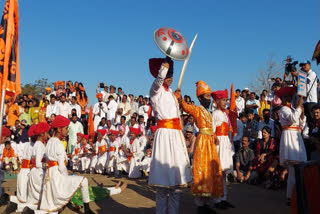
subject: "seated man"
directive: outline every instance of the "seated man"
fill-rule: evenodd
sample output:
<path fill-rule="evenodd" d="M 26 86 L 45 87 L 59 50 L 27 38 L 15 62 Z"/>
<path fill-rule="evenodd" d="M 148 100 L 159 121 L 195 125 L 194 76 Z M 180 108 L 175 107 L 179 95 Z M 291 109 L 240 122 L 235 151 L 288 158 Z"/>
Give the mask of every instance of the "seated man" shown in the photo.
<path fill-rule="evenodd" d="M 252 167 L 252 162 L 254 158 L 254 151 L 248 147 L 249 145 L 249 140 L 247 136 L 243 136 L 242 139 L 242 146 L 241 150 L 238 151 L 235 156 L 236 162 L 236 169 L 234 172 L 234 174 L 239 182 L 246 182 L 250 178 Z"/>
<path fill-rule="evenodd" d="M 18 169 L 17 158 L 17 154 L 16 154 L 14 149 L 11 146 L 11 145 L 10 141 L 6 141 L 5 144 L 5 148 L 3 149 L 2 156 L 2 160 L 4 164 L 4 167 L 6 171 L 11 171 L 12 168 L 14 172 Z M 10 166 L 10 162 L 11 164 L 13 166 Z"/>

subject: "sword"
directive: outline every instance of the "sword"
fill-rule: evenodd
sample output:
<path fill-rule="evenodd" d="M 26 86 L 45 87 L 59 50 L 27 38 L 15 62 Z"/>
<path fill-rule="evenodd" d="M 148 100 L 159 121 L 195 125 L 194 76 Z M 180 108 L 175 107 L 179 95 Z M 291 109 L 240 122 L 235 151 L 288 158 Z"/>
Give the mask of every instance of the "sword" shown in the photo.
<path fill-rule="evenodd" d="M 178 87 L 176 88 L 181 89 L 181 87 L 184 76 L 188 62 L 193 48 L 195 41 L 197 37 L 197 34 L 196 34 L 193 40 L 189 49 L 189 53 L 187 57 L 184 62 L 180 76 L 178 84 Z"/>

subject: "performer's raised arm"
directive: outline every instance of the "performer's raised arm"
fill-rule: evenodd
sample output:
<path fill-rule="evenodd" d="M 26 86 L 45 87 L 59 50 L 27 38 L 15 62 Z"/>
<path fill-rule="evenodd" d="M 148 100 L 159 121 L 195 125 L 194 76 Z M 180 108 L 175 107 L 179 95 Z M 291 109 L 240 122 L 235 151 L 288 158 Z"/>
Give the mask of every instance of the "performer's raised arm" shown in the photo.
<path fill-rule="evenodd" d="M 165 79 L 172 77 L 173 73 L 173 61 L 169 58 L 153 58 L 149 60 L 149 68 L 152 75 L 156 78 L 153 83 L 150 90 L 150 96 L 153 96 L 159 92 L 159 90 L 164 84 Z"/>

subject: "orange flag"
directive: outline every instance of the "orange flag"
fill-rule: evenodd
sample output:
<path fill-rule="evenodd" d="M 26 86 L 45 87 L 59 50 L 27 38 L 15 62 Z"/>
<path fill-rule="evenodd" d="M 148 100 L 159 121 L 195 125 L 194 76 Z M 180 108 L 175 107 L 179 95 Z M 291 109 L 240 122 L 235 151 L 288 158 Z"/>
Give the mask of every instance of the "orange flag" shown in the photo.
<path fill-rule="evenodd" d="M 237 111 L 235 99 L 234 87 L 232 83 L 231 85 L 230 95 L 230 99 L 229 116 L 230 122 L 232 126 L 233 133 L 232 134 L 232 140 L 233 142 L 233 138 L 237 133 Z"/>
<path fill-rule="evenodd" d="M 94 126 L 93 117 L 93 113 L 92 106 L 90 106 L 90 109 L 88 117 L 88 134 L 94 133 Z"/>
<path fill-rule="evenodd" d="M 21 93 L 20 77 L 19 64 L 19 46 L 18 42 L 19 30 L 19 24 L 18 5 L 17 0 L 6 0 L 2 18 L 0 26 L 0 80 L 1 78 L 0 87 L 2 90 L 6 90 L 6 94 L 12 97 L 17 95 Z"/>

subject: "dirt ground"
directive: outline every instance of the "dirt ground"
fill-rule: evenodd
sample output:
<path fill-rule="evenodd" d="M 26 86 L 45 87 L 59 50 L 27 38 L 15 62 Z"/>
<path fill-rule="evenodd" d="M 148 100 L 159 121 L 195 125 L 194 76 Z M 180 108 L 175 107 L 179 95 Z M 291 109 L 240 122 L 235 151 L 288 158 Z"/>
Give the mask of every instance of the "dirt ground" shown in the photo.
<path fill-rule="evenodd" d="M 92 209 L 95 213 L 113 213 L 130 214 L 135 213 L 148 214 L 155 213 L 155 190 L 147 185 L 147 179 L 141 179 L 129 180 L 125 178 L 120 179 L 110 178 L 100 175 L 86 175 L 91 186 L 95 186 L 98 184 L 102 183 L 106 186 L 113 186 L 120 180 L 128 182 L 128 188 L 122 193 L 101 201 L 89 203 Z M 251 213 L 258 214 L 282 214 L 289 213 L 289 207 L 286 206 L 285 202 L 286 197 L 284 191 L 265 190 L 261 187 L 242 184 L 232 184 L 228 186 L 228 201 L 229 201 L 237 207 L 237 208 L 220 211 L 222 210 L 216 210 L 222 214 L 253 214 Z M 196 207 L 193 202 L 193 198 L 188 189 L 184 189 L 181 196 L 180 207 L 180 214 L 192 214 L 196 213 Z M 16 189 L 16 179 L 10 179 L 4 181 L 2 185 L 5 191 L 10 194 L 13 194 Z M 80 212 L 76 212 L 66 207 L 62 213 L 63 214 L 83 213 L 83 208 Z M 1 214 L 5 208 L 3 205 L 0 209 Z"/>

